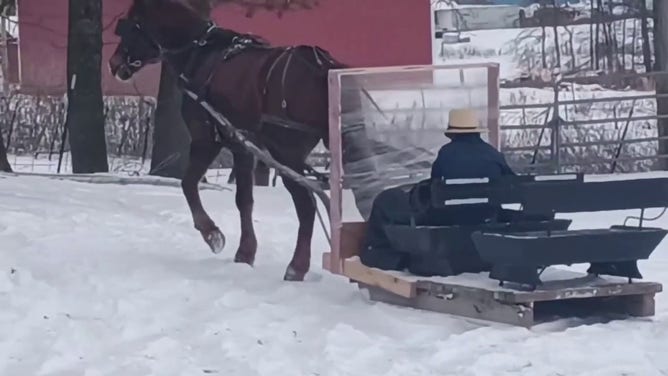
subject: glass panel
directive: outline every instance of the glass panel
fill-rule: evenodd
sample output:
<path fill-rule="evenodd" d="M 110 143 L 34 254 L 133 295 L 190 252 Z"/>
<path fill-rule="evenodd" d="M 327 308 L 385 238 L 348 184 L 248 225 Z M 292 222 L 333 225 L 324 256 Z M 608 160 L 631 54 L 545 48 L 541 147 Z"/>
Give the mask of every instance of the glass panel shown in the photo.
<path fill-rule="evenodd" d="M 456 67 L 434 67 L 378 68 L 363 70 L 341 71 L 340 78 L 341 130 L 344 192 L 343 197 L 343 221 L 355 221 L 368 218 L 373 200 L 378 193 L 387 188 L 412 184 L 429 177 L 432 163 L 435 159 L 440 148 L 449 141 L 444 132 L 448 123 L 449 111 L 456 108 L 467 108 L 476 110 L 481 128 L 488 128 L 488 101 L 489 97 L 488 66 L 475 65 Z M 332 157 L 336 158 L 337 151 L 332 150 Z M 485 131 L 482 136 L 488 141 L 488 135 Z"/>

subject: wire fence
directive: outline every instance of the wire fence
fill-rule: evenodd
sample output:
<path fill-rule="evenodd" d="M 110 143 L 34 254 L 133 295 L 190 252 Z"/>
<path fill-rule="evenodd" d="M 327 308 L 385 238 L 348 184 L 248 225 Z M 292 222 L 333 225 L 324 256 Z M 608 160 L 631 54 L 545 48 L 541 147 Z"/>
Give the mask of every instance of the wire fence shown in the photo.
<path fill-rule="evenodd" d="M 13 92 L 8 95 L 0 97 L 0 131 L 5 142 L 9 161 L 13 169 L 18 172 L 61 174 L 71 174 L 71 160 L 69 142 L 63 135 L 66 121 L 67 101 L 66 96 L 29 95 Z M 106 142 L 110 172 L 128 175 L 146 175 L 150 174 L 151 152 L 153 145 L 153 124 L 157 101 L 152 97 L 122 96 L 104 97 L 104 111 Z M 231 155 L 227 152 L 222 152 L 218 159 L 213 163 L 208 178 L 223 181 L 230 174 L 219 169 L 232 167 Z"/>
<path fill-rule="evenodd" d="M 605 90 L 597 83 L 581 84 L 581 77 L 576 80 L 562 79 L 554 81 L 551 88 L 544 89 L 528 88 L 505 90 L 507 102 L 515 102 L 501 106 L 501 128 L 504 138 L 503 151 L 515 169 L 524 172 L 575 172 L 596 173 L 639 172 L 665 169 L 668 155 L 665 147 L 668 139 L 661 129 L 668 116 L 658 105 L 668 94 L 657 94 L 654 90 L 657 82 L 668 77 L 666 71 L 631 75 L 647 81 L 647 91 L 628 86 L 613 90 Z M 619 77 L 621 82 L 631 76 Z"/>
<path fill-rule="evenodd" d="M 70 172 L 69 147 L 66 137 L 63 137 L 66 119 L 67 105 L 66 96 L 37 96 L 12 93 L 7 96 L 0 97 L 0 125 L 12 167 L 18 171 L 31 172 Z M 134 97 L 105 97 L 104 102 L 105 127 L 108 155 L 111 167 L 114 172 L 135 170 L 141 171 L 149 158 L 152 145 L 152 121 L 155 110 L 155 102 L 154 98 Z"/>
<path fill-rule="evenodd" d="M 549 88 L 517 87 L 501 89 L 499 93 L 500 111 L 501 147 L 509 162 L 517 172 L 532 173 L 569 172 L 578 171 L 589 173 L 636 172 L 665 169 L 668 159 L 668 134 L 660 131 L 663 123 L 668 121 L 668 113 L 662 113 L 659 104 L 662 100 L 668 100 L 668 94 L 657 94 L 654 90 L 658 82 L 668 77 L 665 71 L 643 74 L 633 73 L 634 80 L 619 76 L 619 82 L 645 81 L 644 89 L 634 85 L 617 85 L 615 90 L 603 87 L 591 79 L 584 84 L 581 76 L 576 80 L 563 79 L 555 80 Z M 18 172 L 71 173 L 71 167 L 68 142 L 63 137 L 67 108 L 66 97 L 38 96 L 13 93 L 0 98 L 0 131 L 7 146 L 10 164 Z M 105 126 L 110 172 L 132 175 L 149 175 L 151 153 L 153 142 L 153 123 L 156 105 L 154 97 L 105 97 Z M 228 183 L 231 155 L 225 151 L 211 167 L 207 177 L 215 182 Z M 321 143 L 310 156 L 308 162 L 324 173 L 329 165 L 329 153 Z M 405 111 L 419 111 L 419 102 Z"/>

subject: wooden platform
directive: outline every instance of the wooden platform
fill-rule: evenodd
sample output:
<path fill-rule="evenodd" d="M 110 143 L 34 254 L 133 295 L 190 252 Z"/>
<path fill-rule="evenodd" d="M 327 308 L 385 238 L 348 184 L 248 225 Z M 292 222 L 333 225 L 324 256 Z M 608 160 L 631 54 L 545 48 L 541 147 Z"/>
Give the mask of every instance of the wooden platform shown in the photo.
<path fill-rule="evenodd" d="M 510 287 L 500 287 L 498 281 L 488 278 L 487 273 L 461 275 L 449 277 L 421 278 L 407 273 L 388 271 L 366 267 L 350 249 L 357 249 L 365 226 L 359 223 L 343 223 L 341 244 L 354 248 L 342 248 L 341 273 L 362 288 L 368 289 L 372 300 L 470 318 L 526 327 L 530 327 L 537 323 L 563 317 L 616 316 L 621 315 L 639 317 L 653 316 L 655 312 L 654 294 L 662 291 L 662 285 L 654 282 L 629 282 L 625 279 L 613 277 L 598 277 L 558 268 L 550 268 L 543 273 L 544 284 L 534 291 L 524 291 Z M 323 259 L 324 267 L 328 269 L 331 262 L 328 252 Z"/>
<path fill-rule="evenodd" d="M 343 269 L 345 276 L 363 288 L 368 289 L 372 300 L 393 304 L 477 319 L 527 327 L 531 327 L 536 323 L 562 317 L 576 317 L 621 315 L 638 317 L 653 316 L 655 312 L 654 298 L 655 294 L 662 291 L 662 285 L 654 282 L 629 282 L 618 278 L 610 279 L 573 273 L 573 279 L 547 281 L 540 289 L 532 291 L 515 290 L 494 285 L 496 281 L 487 278 L 486 274 L 457 276 L 448 278 L 422 279 L 412 276 L 400 276 L 399 274 L 365 267 L 358 258 L 345 260 Z"/>

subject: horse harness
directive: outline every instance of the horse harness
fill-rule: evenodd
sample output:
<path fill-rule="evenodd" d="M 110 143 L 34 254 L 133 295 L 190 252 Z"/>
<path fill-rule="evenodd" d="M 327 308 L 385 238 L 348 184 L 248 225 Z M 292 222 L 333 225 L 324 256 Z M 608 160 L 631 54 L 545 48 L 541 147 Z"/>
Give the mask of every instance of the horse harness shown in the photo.
<path fill-rule="evenodd" d="M 224 61 L 228 60 L 250 48 L 273 48 L 266 42 L 255 36 L 239 34 L 221 29 L 210 21 L 206 23 L 204 31 L 183 46 L 173 49 L 166 49 L 142 29 L 142 25 L 138 21 L 129 19 L 120 19 L 117 24 L 115 34 L 122 37 L 136 33 L 140 33 L 155 48 L 160 57 L 169 54 L 174 55 L 194 50 L 189 59 L 183 72 L 179 72 L 178 83 L 181 87 L 186 88 L 197 96 L 193 99 L 198 102 L 207 96 L 210 84 L 215 73 L 216 62 L 220 59 Z M 282 104 L 286 117 L 269 116 L 263 113 L 259 125 L 270 124 L 309 133 L 316 133 L 314 130 L 300 123 L 287 119 L 287 103 L 284 93 L 285 79 L 294 51 L 293 47 L 288 47 L 274 60 L 267 74 L 262 95 L 266 95 L 268 83 L 275 68 L 283 57 L 288 56 L 288 61 L 284 67 L 282 78 L 283 99 Z M 206 79 L 201 87 L 191 90 L 191 83 L 189 78 L 200 56 L 208 51 L 204 50 L 209 46 L 215 46 L 216 36 L 220 37 L 226 32 L 234 35 L 224 49 L 214 51 L 218 54 L 212 61 L 209 72 Z M 319 65 L 323 65 L 321 57 L 323 57 L 331 63 L 335 62 L 328 54 L 318 47 L 313 47 L 315 58 Z M 225 136 L 221 127 L 215 126 L 214 133 L 217 142 L 222 142 Z M 128 54 L 126 63 L 135 67 L 144 63 L 139 60 L 132 60 Z M 305 162 L 303 168 L 308 172 L 314 173 L 316 172 Z M 327 181 L 326 176 L 316 173 L 316 179 Z M 239 130 L 249 139 L 253 139 L 252 134 L 246 131 Z"/>
<path fill-rule="evenodd" d="M 183 73 L 178 76 L 180 85 L 187 87 L 196 94 L 198 99 L 205 98 L 208 94 L 210 85 L 216 72 L 216 63 L 220 61 L 227 61 L 252 48 L 266 49 L 275 48 L 263 40 L 251 35 L 236 35 L 231 38 L 231 42 L 224 49 L 215 49 L 216 41 L 216 33 L 226 33 L 211 23 L 205 34 L 196 41 L 196 49 L 187 62 Z M 281 85 L 282 97 L 281 106 L 283 110 L 283 116 L 270 115 L 265 113 L 261 114 L 260 125 L 273 125 L 295 130 L 306 133 L 318 134 L 313 128 L 301 123 L 289 119 L 288 104 L 285 93 L 287 73 L 291 65 L 295 50 L 294 46 L 288 46 L 276 57 L 270 60 L 271 64 L 264 79 L 264 86 L 262 91 L 263 99 L 266 97 L 270 80 L 282 60 L 286 60 L 281 73 Z M 210 61 L 206 78 L 201 86 L 193 89 L 188 76 L 192 76 L 200 58 L 210 52 L 205 49 L 213 45 L 215 55 Z M 312 48 L 317 64 L 322 67 L 325 63 L 336 64 L 333 58 L 325 51 L 319 47 L 315 46 Z M 304 169 L 307 174 L 315 176 L 318 180 L 326 182 L 328 178 L 317 171 L 304 162 Z M 217 142 L 222 142 L 222 139 L 226 138 L 219 127 L 214 127 Z M 247 138 L 255 139 L 248 131 L 240 130 Z"/>
<path fill-rule="evenodd" d="M 261 49 L 276 49 L 263 40 L 251 35 L 235 35 L 224 49 L 215 49 L 216 56 L 210 60 L 207 77 L 201 86 L 192 88 L 187 76 L 191 76 L 201 57 L 210 52 L 205 47 L 210 46 L 215 46 L 217 41 L 215 36 L 227 32 L 211 24 L 203 36 L 198 39 L 195 44 L 197 48 L 188 61 L 184 70 L 179 79 L 181 85 L 187 86 L 201 98 L 206 97 L 212 80 L 216 71 L 216 63 L 220 61 L 228 61 L 243 52 L 252 48 Z M 283 116 L 270 115 L 265 113 L 261 114 L 260 125 L 274 125 L 307 133 L 318 134 L 313 128 L 290 119 L 287 99 L 285 93 L 287 74 L 295 55 L 295 46 L 288 46 L 276 57 L 270 60 L 271 64 L 268 69 L 264 81 L 264 86 L 262 91 L 263 99 L 266 98 L 270 80 L 281 62 L 286 60 L 281 73 L 281 107 L 283 111 Z M 321 47 L 313 46 L 312 50 L 317 63 L 321 68 L 325 62 L 335 64 L 334 60 Z"/>

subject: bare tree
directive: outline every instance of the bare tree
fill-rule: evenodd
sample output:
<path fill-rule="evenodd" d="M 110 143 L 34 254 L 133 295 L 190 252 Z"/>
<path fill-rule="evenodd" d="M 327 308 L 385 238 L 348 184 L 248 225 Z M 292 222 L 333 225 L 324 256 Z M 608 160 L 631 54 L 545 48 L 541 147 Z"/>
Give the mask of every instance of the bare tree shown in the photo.
<path fill-rule="evenodd" d="M 668 71 L 668 2 L 664 1 L 655 1 L 654 4 L 655 25 L 654 26 L 655 45 L 656 47 L 655 54 L 656 65 L 659 71 Z M 664 95 L 657 99 L 657 114 L 661 117 L 658 121 L 658 133 L 659 137 L 664 137 L 668 136 L 668 121 L 665 117 L 668 113 L 668 100 L 665 96 L 668 92 L 668 81 L 664 75 L 656 76 L 656 93 Z M 664 138 L 659 143 L 659 154 L 664 155 L 668 154 L 668 143 Z M 668 171 L 668 162 L 664 158 L 661 163 L 661 168 Z"/>
<path fill-rule="evenodd" d="M 8 172 L 12 172 L 12 169 L 7 157 L 7 153 L 4 141 L 1 130 L 0 131 L 0 171 Z M 0 13 L 4 19 L 7 14 L 12 14 L 15 9 L 15 0 L 0 0 Z M 2 63 L 3 69 L 3 81 L 7 82 L 8 78 L 6 72 L 7 72 L 6 47 L 6 38 L 3 37 L 3 43 L 5 43 L 5 46 L 3 46 L 3 59 Z M 6 34 L 5 26 L 5 22 L 2 22 L 2 35 L 5 36 Z M 6 91 L 3 95 L 9 95 Z"/>
<path fill-rule="evenodd" d="M 7 14 L 15 14 L 16 4 L 16 0 L 0 0 L 0 11 L 1 11 Z"/>
<path fill-rule="evenodd" d="M 649 34 L 648 19 L 649 15 L 647 7 L 644 0 L 639 2 L 640 3 L 641 29 L 643 59 L 646 71 L 648 72 L 652 71 L 652 62 L 650 46 L 650 39 Z M 655 15 L 659 12 L 658 8 L 662 8 L 661 1 L 657 1 L 653 4 Z M 660 30 L 655 23 L 654 30 Z M 657 34 L 655 31 L 655 41 L 657 41 Z"/>
<path fill-rule="evenodd" d="M 1 131 L 0 133 L 0 171 L 7 172 L 12 172 L 12 169 L 10 165 L 8 160 L 4 142 L 3 139 Z"/>
<path fill-rule="evenodd" d="M 168 65 L 163 63 L 160 79 L 153 136 L 153 146 L 151 156 L 151 175 L 181 179 L 185 174 L 189 159 L 189 151 L 190 137 L 180 111 L 183 96 L 177 86 L 178 81 L 176 73 Z"/>
<path fill-rule="evenodd" d="M 9 90 L 9 73 L 8 40 L 8 17 L 15 14 L 15 9 L 16 7 L 15 0 L 0 0 L 0 40 L 2 43 L 1 52 L 3 81 L 2 86 L 4 94 L 7 94 Z"/>
<path fill-rule="evenodd" d="M 151 167 L 150 174 L 153 175 L 181 179 L 185 174 L 189 159 L 190 138 L 187 127 L 181 115 L 181 107 L 183 96 L 178 87 L 178 76 L 167 64 L 163 63 L 161 73 L 155 118 L 155 123 L 153 135 L 153 147 L 151 155 Z M 213 4 L 208 0 L 201 0 L 197 7 L 204 17 L 208 17 Z"/>
<path fill-rule="evenodd" d="M 72 156 L 72 172 L 79 173 L 108 172 L 108 166 L 104 124 L 104 108 L 101 84 L 102 44 L 102 0 L 69 0 L 69 17 L 67 66 L 68 82 L 67 92 L 68 102 L 66 129 L 69 133 L 69 140 Z"/>

